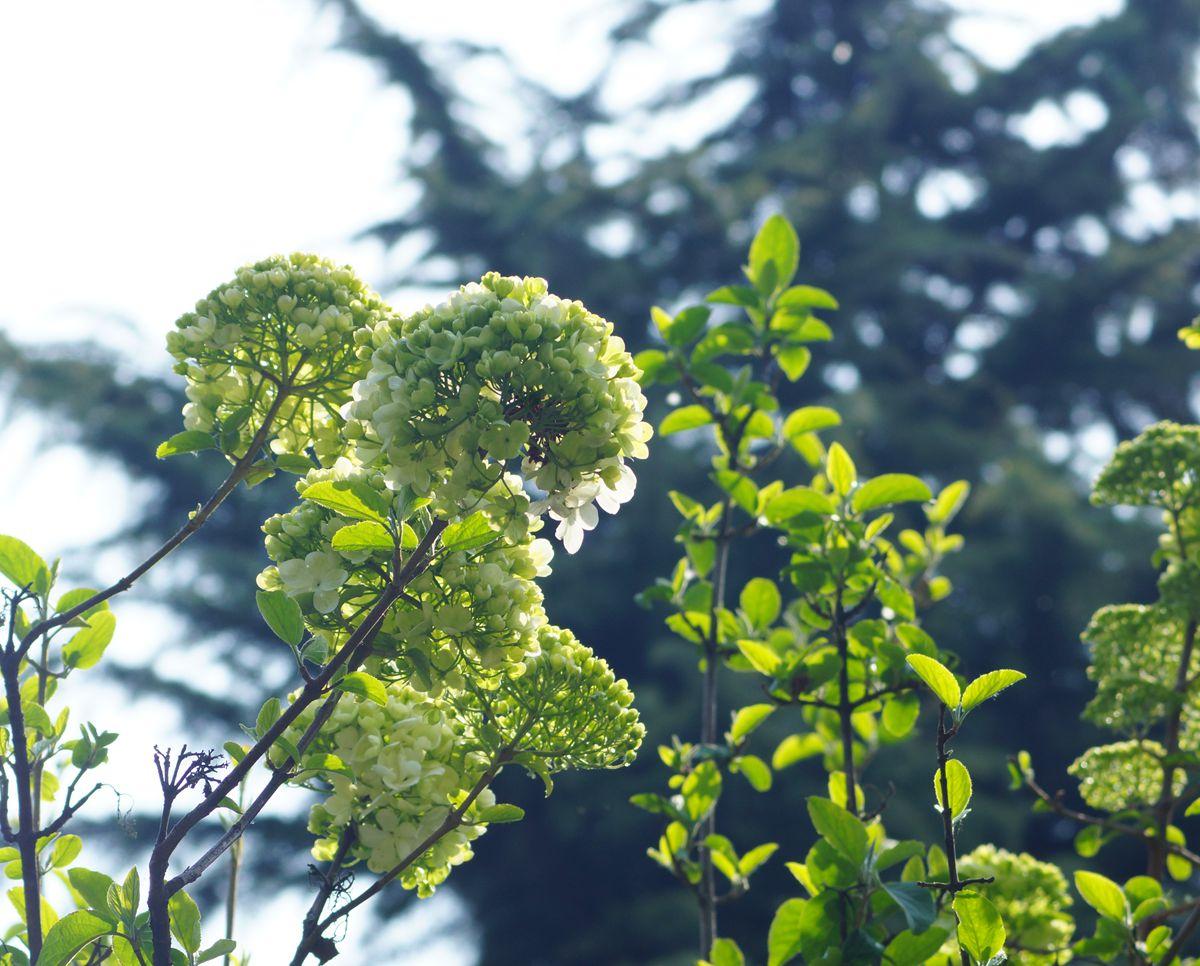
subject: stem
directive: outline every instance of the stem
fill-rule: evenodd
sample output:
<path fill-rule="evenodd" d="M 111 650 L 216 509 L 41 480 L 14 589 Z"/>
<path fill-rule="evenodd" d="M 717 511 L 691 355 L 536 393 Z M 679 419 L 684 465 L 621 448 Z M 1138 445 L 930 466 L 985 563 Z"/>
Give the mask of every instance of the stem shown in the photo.
<path fill-rule="evenodd" d="M 1157 832 L 1156 836 L 1148 841 L 1148 875 L 1161 882 L 1165 876 L 1167 851 L 1165 847 L 1167 828 L 1171 824 L 1177 803 L 1174 787 L 1174 779 L 1177 769 L 1175 763 L 1163 764 L 1163 776 L 1159 797 L 1154 808 L 1154 815 Z M 1195 621 L 1190 621 L 1186 624 L 1180 661 L 1173 690 L 1180 698 L 1167 721 L 1165 740 L 1165 757 L 1170 759 L 1179 753 L 1181 726 L 1184 701 L 1189 687 L 1190 668 L 1197 635 L 1197 625 Z"/>
<path fill-rule="evenodd" d="M 21 659 L 15 649 L 9 648 L 0 661 L 0 672 L 3 676 L 5 694 L 10 717 L 18 814 L 17 844 L 20 855 L 30 962 L 36 962 L 42 947 L 42 930 L 37 848 L 37 832 L 32 795 L 32 779 L 28 753 L 28 745 L 20 691 L 19 671 Z"/>
<path fill-rule="evenodd" d="M 843 608 L 840 586 L 835 604 L 834 631 L 840 663 L 839 674 L 839 697 L 838 706 L 847 809 L 852 815 L 859 816 L 855 766 L 853 754 L 853 731 L 852 718 L 856 704 L 851 701 L 849 695 L 848 640 L 846 630 L 846 616 Z"/>
<path fill-rule="evenodd" d="M 239 876 L 243 851 L 245 846 L 244 840 L 240 840 L 229 849 L 230 856 L 225 915 L 225 939 L 232 941 L 234 936 L 236 916 Z M 223 966 L 232 966 L 232 956 L 227 953 L 223 960 Z"/>
<path fill-rule="evenodd" d="M 939 704 L 939 713 L 937 737 L 937 756 L 942 806 L 942 817 L 944 838 L 948 867 L 948 892 L 952 898 L 965 886 L 958 878 L 955 833 L 948 786 L 946 764 L 950 756 L 947 750 L 947 742 L 957 733 L 957 728 L 945 729 L 946 708 L 945 704 Z M 963 966 L 970 966 L 970 961 L 967 953 L 960 943 L 960 955 Z"/>

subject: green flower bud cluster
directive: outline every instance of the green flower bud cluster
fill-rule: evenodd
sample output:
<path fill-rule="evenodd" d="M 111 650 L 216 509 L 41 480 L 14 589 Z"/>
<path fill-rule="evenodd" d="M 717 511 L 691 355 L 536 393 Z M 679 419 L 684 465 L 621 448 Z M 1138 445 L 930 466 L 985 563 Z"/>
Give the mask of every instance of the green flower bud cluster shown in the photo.
<path fill-rule="evenodd" d="M 457 803 L 461 802 L 486 766 L 486 759 L 474 750 L 466 726 L 445 702 L 421 694 L 400 683 L 389 685 L 385 707 L 363 697 L 345 695 L 307 752 L 306 763 L 322 760 L 324 767 L 301 773 L 307 784 L 319 775 L 328 786 L 328 796 L 310 810 L 309 831 L 319 837 L 312 851 L 316 859 L 327 862 L 336 850 L 341 837 L 352 824 L 355 843 L 350 852 L 352 860 L 363 860 L 372 872 L 384 873 L 398 865 L 441 825 Z M 471 842 L 486 830 L 482 824 L 463 824 L 442 838 L 405 870 L 399 881 L 426 897 L 448 876 L 451 868 L 472 858 Z M 311 710 L 301 716 L 289 734 L 295 742 L 314 717 Z M 476 800 L 479 808 L 494 804 L 494 795 L 488 789 Z"/>
<path fill-rule="evenodd" d="M 519 460 L 522 477 L 547 495 L 534 512 L 548 509 L 562 524 L 559 535 L 571 551 L 577 548 L 583 532 L 595 524 L 595 501 L 613 511 L 632 494 L 633 480 L 624 460 L 646 457 L 651 428 L 641 417 L 646 401 L 635 379 L 639 372 L 611 325 L 578 303 L 549 295 L 543 279 L 506 277 L 491 272 L 478 283 L 467 284 L 443 304 L 376 324 L 362 353 L 369 370 L 355 388 L 346 431 L 364 462 L 382 468 L 393 485 L 410 485 L 417 494 L 430 496 L 438 513 L 449 516 L 469 507 Z"/>
<path fill-rule="evenodd" d="M 1096 724 L 1126 735 L 1140 737 L 1170 713 L 1176 699 L 1174 688 L 1176 671 L 1182 656 L 1184 625 L 1164 607 L 1128 604 L 1108 606 L 1096 612 L 1082 636 L 1090 646 L 1092 661 L 1087 674 L 1096 684 L 1096 695 L 1085 709 L 1084 716 Z M 1189 697 L 1184 709 L 1184 731 L 1191 734 L 1200 723 L 1200 710 L 1194 697 Z M 1193 655 L 1191 675 L 1200 670 L 1200 654 Z"/>
<path fill-rule="evenodd" d="M 348 400 L 351 386 L 358 374 L 354 333 L 379 323 L 388 312 L 387 306 L 349 269 L 307 253 L 271 257 L 239 269 L 231 281 L 217 288 L 179 319 L 167 338 L 167 349 L 177 361 L 175 371 L 187 377 L 186 429 L 217 433 L 220 446 L 229 455 L 242 455 L 280 393 L 287 394 L 272 422 L 272 449 L 277 453 L 300 453 L 313 443 L 321 455 L 333 458 L 341 447 L 335 435 L 339 408 Z"/>
<path fill-rule="evenodd" d="M 1169 510 L 1179 510 L 1192 501 L 1200 470 L 1200 426 L 1178 424 L 1165 420 L 1151 426 L 1135 438 L 1119 445 L 1109 463 L 1099 475 L 1094 485 L 1092 498 L 1094 503 L 1110 505 L 1154 506 Z"/>
<path fill-rule="evenodd" d="M 1158 742 L 1151 740 L 1130 740 L 1090 748 L 1069 767 L 1068 772 L 1079 780 L 1081 796 L 1092 807 L 1112 812 L 1147 806 L 1157 801 L 1161 792 L 1164 772 L 1162 762 L 1167 750 Z M 1186 783 L 1185 773 L 1176 770 L 1174 780 L 1176 796 L 1182 791 Z"/>
<path fill-rule="evenodd" d="M 958 859 L 959 874 L 964 877 L 994 876 L 995 881 L 986 887 L 986 895 L 999 913 L 1006 927 L 1008 942 L 1018 950 L 1020 964 L 1050 964 L 1064 962 L 1070 956 L 1065 952 L 1049 952 L 1068 948 L 1074 932 L 1074 921 L 1068 910 L 1073 902 L 1066 879 L 1056 866 L 1038 860 L 1026 853 L 1014 853 L 989 845 L 983 845 Z M 957 962 L 957 949 L 953 956 Z"/>

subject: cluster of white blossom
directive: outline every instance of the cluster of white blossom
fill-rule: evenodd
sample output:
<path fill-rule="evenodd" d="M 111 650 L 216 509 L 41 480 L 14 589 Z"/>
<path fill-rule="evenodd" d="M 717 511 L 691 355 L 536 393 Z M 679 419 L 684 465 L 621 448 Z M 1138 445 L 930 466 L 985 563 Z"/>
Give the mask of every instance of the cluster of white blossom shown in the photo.
<path fill-rule="evenodd" d="M 478 283 L 467 284 L 443 303 L 402 318 L 391 317 L 375 325 L 363 354 L 370 368 L 354 388 L 347 431 L 363 461 L 381 467 L 394 485 L 407 484 L 449 514 L 468 506 L 519 459 L 522 478 L 546 495 L 531 512 L 549 512 L 560 524 L 558 535 L 570 552 L 578 548 L 583 532 L 595 525 L 597 504 L 612 511 L 632 496 L 634 479 L 624 460 L 646 457 L 651 429 L 642 416 L 645 403 L 632 359 L 608 323 L 579 304 L 547 293 L 545 280 L 488 274 Z"/>
<path fill-rule="evenodd" d="M 1092 807 L 1112 812 L 1148 806 L 1159 798 L 1163 785 L 1165 749 L 1157 740 L 1141 739 L 1091 747 L 1069 767 L 1068 772 L 1079 780 L 1081 797 Z M 1186 783 L 1186 777 L 1180 769 L 1174 773 L 1175 795 L 1181 794 Z"/>
<path fill-rule="evenodd" d="M 272 424 L 272 449 L 277 453 L 301 454 L 311 444 L 321 453 L 336 453 L 337 410 L 349 396 L 350 388 L 357 376 L 355 336 L 383 319 L 389 309 L 350 269 L 309 254 L 272 257 L 237 270 L 233 280 L 217 288 L 179 319 L 167 338 L 167 349 L 177 361 L 175 370 L 187 378 L 185 428 L 215 433 L 220 448 L 231 455 L 242 455 L 280 393 L 285 395 Z"/>

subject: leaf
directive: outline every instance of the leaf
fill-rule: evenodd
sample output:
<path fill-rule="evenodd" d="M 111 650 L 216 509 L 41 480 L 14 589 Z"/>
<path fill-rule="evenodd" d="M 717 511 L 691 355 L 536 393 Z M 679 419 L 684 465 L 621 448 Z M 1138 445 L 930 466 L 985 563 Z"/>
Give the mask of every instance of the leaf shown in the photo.
<path fill-rule="evenodd" d="M 748 581 L 740 595 L 739 604 L 755 628 L 764 629 L 770 626 L 778 617 L 782 608 L 781 594 L 773 581 L 759 576 Z"/>
<path fill-rule="evenodd" d="M 37 960 L 38 966 L 67 966 L 81 950 L 100 937 L 114 932 L 113 925 L 90 912 L 81 910 L 68 914 L 56 922 L 46 935 L 41 953 Z"/>
<path fill-rule="evenodd" d="M 743 775 L 751 786 L 758 792 L 764 792 L 769 790 L 772 784 L 772 774 L 766 763 L 756 756 L 752 755 L 742 755 L 732 760 L 738 771 Z"/>
<path fill-rule="evenodd" d="M 860 864 L 865 858 L 868 846 L 868 833 L 863 823 L 845 809 L 830 800 L 816 796 L 810 796 L 807 800 L 808 813 L 817 832 L 854 865 Z"/>
<path fill-rule="evenodd" d="M 932 498 L 932 494 L 928 486 L 919 478 L 906 474 L 898 474 L 892 473 L 872 478 L 861 485 L 855 492 L 852 499 L 852 506 L 855 511 L 861 513 L 884 506 L 904 502 L 924 502 Z"/>
<path fill-rule="evenodd" d="M 283 641 L 293 647 L 298 646 L 303 638 L 305 630 L 302 613 L 299 604 L 282 590 L 256 591 L 256 600 L 260 613 L 273 632 Z"/>
<path fill-rule="evenodd" d="M 781 308 L 798 309 L 837 309 L 839 304 L 835 297 L 825 290 L 810 285 L 798 285 L 787 289 L 779 298 L 778 304 Z"/>
<path fill-rule="evenodd" d="M 391 552 L 394 548 L 394 540 L 384 525 L 373 521 L 361 521 L 341 528 L 332 536 L 331 547 L 337 551 L 383 550 Z"/>
<path fill-rule="evenodd" d="M 916 933 L 923 932 L 931 926 L 936 916 L 933 897 L 930 891 L 914 883 L 906 882 L 882 882 L 882 887 L 901 909 L 909 929 Z"/>
<path fill-rule="evenodd" d="M 447 551 L 464 551 L 476 549 L 490 543 L 498 536 L 499 532 L 482 511 L 477 511 L 461 521 L 451 524 L 443 531 L 441 539 L 443 548 Z"/>
<path fill-rule="evenodd" d="M 327 480 L 310 485 L 301 492 L 301 497 L 349 518 L 385 523 L 390 508 L 387 498 L 378 491 L 360 481 L 340 480 Z"/>
<path fill-rule="evenodd" d="M 713 944 L 709 956 L 710 966 L 744 966 L 745 960 L 741 950 L 733 940 L 727 939 L 717 939 Z"/>
<path fill-rule="evenodd" d="M 776 350 L 775 355 L 780 367 L 790 381 L 795 382 L 806 372 L 811 360 L 811 352 L 807 347 L 796 345 L 783 345 Z"/>
<path fill-rule="evenodd" d="M 767 646 L 759 642 L 748 640 L 738 640 L 738 648 L 754 669 L 765 675 L 773 675 L 775 671 L 781 664 L 781 658 Z"/>
<path fill-rule="evenodd" d="M 843 496 L 847 495 L 853 487 L 857 479 L 856 467 L 846 450 L 840 444 L 835 442 L 830 447 L 827 459 L 826 475 L 837 493 Z"/>
<path fill-rule="evenodd" d="M 940 927 L 923 930 L 919 935 L 910 930 L 906 930 L 896 935 L 888 944 L 884 951 L 884 961 L 895 966 L 919 966 L 929 961 L 942 945 L 948 936 L 948 932 Z"/>
<path fill-rule="evenodd" d="M 1112 880 L 1100 874 L 1080 869 L 1074 875 L 1075 886 L 1084 900 L 1103 917 L 1125 923 L 1129 911 L 1128 903 L 1122 889 Z"/>
<path fill-rule="evenodd" d="M 820 737 L 812 732 L 802 735 L 790 735 L 783 739 L 777 747 L 772 757 L 771 764 L 772 768 L 777 771 L 785 768 L 797 762 L 822 753 L 824 749 Z"/>
<path fill-rule="evenodd" d="M 980 894 L 966 890 L 954 898 L 953 907 L 959 923 L 957 933 L 958 942 L 977 962 L 986 964 L 1003 949 L 1006 936 L 1004 924 L 999 914 L 990 901 Z"/>
<path fill-rule="evenodd" d="M 50 587 L 50 575 L 48 567 L 36 552 L 21 540 L 12 536 L 0 535 L 0 572 L 18 587 L 28 587 L 39 593 L 45 593 Z"/>
<path fill-rule="evenodd" d="M 770 925 L 768 936 L 768 966 L 783 966 L 797 956 L 801 950 L 801 918 L 806 904 L 805 900 L 792 898 L 785 901 L 777 909 Z"/>
<path fill-rule="evenodd" d="M 200 912 L 194 900 L 185 892 L 181 890 L 171 897 L 168 902 L 169 919 L 171 932 L 188 954 L 195 954 L 201 947 L 201 921 Z"/>
<path fill-rule="evenodd" d="M 354 671 L 345 675 L 338 684 L 339 688 L 348 693 L 365 698 L 381 706 L 386 706 L 388 702 L 387 688 L 381 681 L 366 672 L 360 671 Z"/>
<path fill-rule="evenodd" d="M 100 661 L 115 632 L 116 618 L 112 611 L 105 610 L 94 614 L 88 620 L 88 626 L 80 629 L 63 647 L 63 661 L 68 667 L 82 669 L 93 667 Z"/>
<path fill-rule="evenodd" d="M 808 433 L 840 425 L 842 421 L 840 416 L 833 408 L 818 406 L 806 406 L 793 411 L 785 420 L 783 424 L 783 435 L 788 439 Z"/>
<path fill-rule="evenodd" d="M 175 434 L 158 446 L 155 454 L 158 459 L 164 459 L 178 455 L 197 452 L 216 448 L 216 442 L 211 433 L 198 430 L 190 430 Z"/>
<path fill-rule="evenodd" d="M 666 436 L 707 425 L 713 421 L 710 413 L 702 405 L 688 405 L 675 410 L 668 414 L 660 424 L 658 433 L 662 436 Z"/>
<path fill-rule="evenodd" d="M 61 596 L 55 605 L 55 613 L 64 613 L 94 597 L 99 592 L 92 588 L 77 588 L 68 591 Z M 108 610 L 108 601 L 100 601 L 79 615 L 85 619 L 102 610 Z"/>
<path fill-rule="evenodd" d="M 751 705 L 741 708 L 734 716 L 730 732 L 730 736 L 733 742 L 739 742 L 755 730 L 776 710 L 776 705 L 764 704 Z"/>
<path fill-rule="evenodd" d="M 62 868 L 67 866 L 77 858 L 82 849 L 82 840 L 78 835 L 70 834 L 64 834 L 55 839 L 51 852 L 51 859 L 50 864 L 52 868 Z"/>
<path fill-rule="evenodd" d="M 967 767 L 958 759 L 949 759 L 945 765 L 946 776 L 951 818 L 958 818 L 968 806 L 973 790 L 972 781 Z M 939 807 L 944 809 L 946 805 L 942 795 L 940 768 L 934 772 L 934 785 L 935 797 Z"/>
<path fill-rule="evenodd" d="M 836 509 L 829 497 L 810 488 L 798 486 L 783 491 L 769 500 L 764 511 L 768 521 L 773 524 L 783 523 L 802 513 L 814 513 L 820 515 L 831 515 Z"/>
<path fill-rule="evenodd" d="M 491 824 L 497 824 L 517 822 L 524 818 L 525 813 L 523 809 L 513 804 L 496 804 L 480 810 L 477 816 L 479 821 Z"/>
<path fill-rule="evenodd" d="M 1008 669 L 999 669 L 984 674 L 976 678 L 967 686 L 962 695 L 962 706 L 964 711 L 969 711 L 997 694 L 1001 691 L 1025 679 L 1026 675 L 1019 671 Z"/>
<path fill-rule="evenodd" d="M 91 908 L 106 915 L 110 915 L 107 899 L 108 891 L 114 884 L 112 879 L 104 874 L 80 867 L 76 867 L 68 870 L 67 875 L 71 885 L 83 898 Z"/>
<path fill-rule="evenodd" d="M 722 304 L 729 304 L 755 308 L 761 305 L 760 295 L 752 288 L 742 285 L 722 286 L 706 295 L 706 301 Z"/>
<path fill-rule="evenodd" d="M 800 244 L 795 230 L 784 216 L 776 214 L 768 218 L 759 230 L 750 247 L 747 275 L 759 290 L 768 293 L 787 286 L 795 275 L 798 267 Z"/>
<path fill-rule="evenodd" d="M 882 726 L 887 735 L 892 738 L 902 738 L 912 730 L 919 715 L 920 705 L 918 697 L 914 694 L 904 694 L 891 697 L 884 702 L 881 717 Z"/>
<path fill-rule="evenodd" d="M 957 681 L 952 673 L 946 667 L 936 660 L 927 656 L 918 654 L 909 654 L 905 660 L 914 671 L 929 687 L 944 705 L 952 709 L 957 708 L 961 699 L 961 692 Z"/>
<path fill-rule="evenodd" d="M 236 943 L 233 939 L 224 938 L 217 941 L 197 955 L 196 963 L 201 964 L 232 953 L 236 948 Z"/>
<path fill-rule="evenodd" d="M 954 517 L 969 495 L 970 485 L 965 480 L 960 480 L 946 486 L 938 495 L 932 507 L 925 512 L 931 524 L 944 525 Z"/>

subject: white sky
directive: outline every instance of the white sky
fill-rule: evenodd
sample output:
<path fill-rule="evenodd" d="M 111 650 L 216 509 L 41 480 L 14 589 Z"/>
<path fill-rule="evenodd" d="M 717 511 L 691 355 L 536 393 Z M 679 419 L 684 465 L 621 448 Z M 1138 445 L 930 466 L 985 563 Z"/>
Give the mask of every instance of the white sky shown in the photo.
<path fill-rule="evenodd" d="M 298 0 L 212 0 L 200 5 L 153 0 L 42 0 L 0 6 L 0 329 L 22 340 L 72 340 L 89 333 L 122 350 L 137 369 L 166 367 L 161 338 L 175 317 L 243 262 L 277 251 L 312 250 L 353 263 L 364 277 L 381 288 L 399 264 L 374 243 L 351 240 L 356 231 L 399 210 L 405 195 L 394 179 L 404 145 L 405 97 L 381 86 L 374 67 L 329 47 L 338 25 L 332 12 Z M 444 0 L 436 4 L 373 0 L 367 9 L 418 36 L 494 43 L 527 76 L 569 93 L 585 86 L 604 62 L 600 39 L 617 6 L 600 0 L 506 0 L 502 16 L 487 0 Z M 111 532 L 134 504 L 116 468 L 94 466 L 72 447 L 37 448 L 35 423 L 20 419 L 0 433 L 0 532 L 17 534 L 48 556 Z M 617 158 L 634 144 L 681 144 L 696 136 L 696 117 L 686 115 L 655 131 L 653 143 L 639 126 L 638 105 L 662 84 L 720 63 L 725 48 L 709 2 L 672 11 L 657 39 L 663 50 L 630 50 L 606 99 L 626 112 L 626 126 L 598 134 L 593 147 Z M 1118 0 L 967 0 L 954 36 L 995 64 L 1014 61 L 1031 38 L 1119 7 Z M 179 735 L 171 710 L 148 701 L 129 707 L 117 693 L 80 699 L 88 715 L 126 734 L 115 750 L 114 768 L 140 808 L 152 804 L 148 746 Z M 150 662 L 172 626 L 149 608 L 125 604 L 114 660 Z M 256 917 L 244 914 L 247 942 L 259 966 L 280 962 L 278 922 L 297 921 L 300 898 L 284 896 Z M 467 90 L 478 102 L 472 116 L 490 127 L 507 124 L 502 64 L 484 65 L 467 79 Z M 468 945 L 441 943 L 406 961 L 449 966 L 473 961 Z M 425 924 L 454 917 L 451 898 L 426 903 Z M 731 87 L 707 110 L 737 111 L 745 94 Z M 1060 118 L 1030 119 L 1030 139 L 1062 125 Z M 121 561 L 110 555 L 93 563 L 104 576 L 115 574 Z M 66 516 L 46 510 L 57 498 L 70 508 Z M 215 937 L 217 915 L 210 914 L 208 941 Z M 163 673 L 191 673 L 189 668 L 165 666 Z M 765 0 L 742 0 L 748 10 Z"/>

